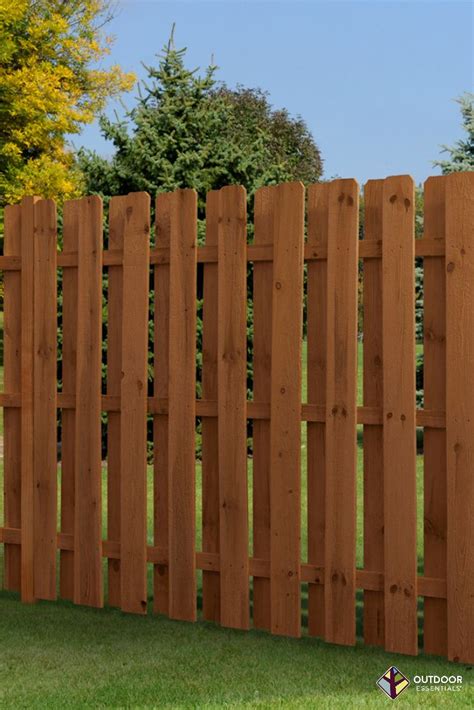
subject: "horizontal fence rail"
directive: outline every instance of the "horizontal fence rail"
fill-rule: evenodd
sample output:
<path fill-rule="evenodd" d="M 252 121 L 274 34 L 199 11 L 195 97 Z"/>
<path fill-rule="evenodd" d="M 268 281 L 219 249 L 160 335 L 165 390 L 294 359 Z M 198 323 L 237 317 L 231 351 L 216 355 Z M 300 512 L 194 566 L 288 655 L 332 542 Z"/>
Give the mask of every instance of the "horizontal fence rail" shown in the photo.
<path fill-rule="evenodd" d="M 302 634 L 302 596 L 308 593 L 307 632 L 331 642 L 352 646 L 356 637 L 356 590 L 363 590 L 364 643 L 411 655 L 418 653 L 418 598 L 423 597 L 423 650 L 469 664 L 474 660 L 474 231 L 474 173 L 429 178 L 424 187 L 423 237 L 415 239 L 415 185 L 408 175 L 367 182 L 361 213 L 356 181 L 340 179 L 307 187 L 298 182 L 260 188 L 250 203 L 243 187 L 231 186 L 207 194 L 204 244 L 198 244 L 198 201 L 194 189 L 157 195 L 152 227 L 150 197 L 142 192 L 111 198 L 106 238 L 104 242 L 102 201 L 94 196 L 65 203 L 60 251 L 54 201 L 28 197 L 5 210 L 4 254 L 0 258 L 4 284 L 4 391 L 0 396 L 4 417 L 4 522 L 0 529 L 6 589 L 19 592 L 23 602 L 60 597 L 98 608 L 106 602 L 130 613 L 146 614 L 151 594 L 154 612 L 190 622 L 198 619 L 198 570 L 202 571 L 202 618 L 236 629 L 260 628 L 296 638 Z M 415 266 L 423 270 L 423 407 L 416 407 Z M 358 435 L 363 449 L 363 568 L 356 567 Z M 417 427 L 423 429 L 423 559 L 419 559 L 417 532 Z M 201 434 L 201 490 L 196 480 L 196 430 Z M 301 396 L 303 331 L 306 339 L 306 402 Z M 358 344 L 363 341 L 362 399 L 358 399 Z M 252 341 L 253 391 L 248 395 L 248 341 Z M 196 506 L 202 512 L 202 545 L 197 549 Z M 248 208 L 253 210 L 253 242 L 248 244 Z M 301 525 L 307 529 L 307 559 L 302 556 Z M 307 445 L 307 470 L 301 471 L 302 441 Z M 152 593 L 147 586 L 148 564 L 153 566 Z M 249 488 L 249 450 L 252 455 L 252 484 Z M 364 220 L 363 239 L 359 233 L 359 214 Z M 148 513 L 152 513 L 153 531 L 147 530 Z"/>

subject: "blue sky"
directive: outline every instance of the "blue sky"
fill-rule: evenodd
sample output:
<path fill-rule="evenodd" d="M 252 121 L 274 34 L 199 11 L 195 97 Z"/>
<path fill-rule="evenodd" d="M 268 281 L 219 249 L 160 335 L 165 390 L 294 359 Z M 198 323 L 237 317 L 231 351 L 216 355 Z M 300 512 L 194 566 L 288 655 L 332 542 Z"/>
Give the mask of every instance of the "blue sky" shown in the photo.
<path fill-rule="evenodd" d="M 233 86 L 238 83 L 267 90 L 274 107 L 283 107 L 305 119 L 322 152 L 326 176 L 356 177 L 362 185 L 367 179 L 408 172 L 419 182 L 438 171 L 430 162 L 438 157 L 440 144 L 453 142 L 461 136 L 459 107 L 453 99 L 473 86 L 473 5 L 468 2 L 426 0 L 422 1 L 388 2 L 381 0 L 320 2 L 316 0 L 269 1 L 195 0 L 164 2 L 160 0 L 120 0 L 118 14 L 107 29 L 116 37 L 110 60 L 142 77 L 146 75 L 140 61 L 151 64 L 169 36 L 172 23 L 176 23 L 175 39 L 177 47 L 188 46 L 187 62 L 189 67 L 206 66 L 212 54 L 219 67 L 218 78 Z M 107 156 L 111 148 L 101 137 L 97 125 L 91 125 L 74 142 L 75 146 L 84 145 Z M 127 105 L 133 105 L 133 93 L 125 98 Z"/>

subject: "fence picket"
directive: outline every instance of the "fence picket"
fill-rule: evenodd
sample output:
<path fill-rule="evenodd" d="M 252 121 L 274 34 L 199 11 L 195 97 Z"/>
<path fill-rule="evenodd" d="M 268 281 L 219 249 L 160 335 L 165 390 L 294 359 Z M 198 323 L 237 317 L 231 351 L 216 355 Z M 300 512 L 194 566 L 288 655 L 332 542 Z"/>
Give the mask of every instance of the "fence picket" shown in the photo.
<path fill-rule="evenodd" d="M 474 301 L 473 297 L 474 265 L 474 172 L 454 173 L 447 177 L 446 186 L 446 346 L 447 377 L 446 398 L 447 428 L 447 509 L 448 541 L 447 545 L 448 659 L 466 663 L 474 663 L 474 518 L 472 512 L 474 508 L 474 383 L 473 375 L 474 357 Z"/>
<path fill-rule="evenodd" d="M 21 255 L 22 259 L 21 280 L 21 430 L 21 600 L 29 604 L 35 600 L 34 587 L 34 424 L 34 287 L 35 216 L 34 212 L 37 198 L 25 197 L 21 203 Z"/>
<path fill-rule="evenodd" d="M 77 267 L 63 268 L 62 283 L 63 304 L 62 309 L 62 394 L 75 396 L 76 388 L 77 312 L 78 308 L 77 283 L 78 276 Z M 61 533 L 74 535 L 75 483 L 75 408 L 62 408 L 61 416 Z M 63 253 L 77 253 L 80 212 L 80 200 L 71 200 L 64 203 L 63 220 Z M 74 550 L 60 550 L 60 596 L 65 599 L 74 600 Z"/>
<path fill-rule="evenodd" d="M 433 256 L 424 258 L 424 408 L 441 411 L 446 411 L 446 301 L 445 256 Z M 446 578 L 447 499 L 446 454 L 446 430 L 426 427 L 424 431 L 424 574 L 431 577 Z M 425 182 L 424 195 L 424 239 L 445 240 L 445 193 L 446 177 L 432 177 Z M 424 604 L 424 649 L 426 653 L 442 655 L 447 654 L 447 607 L 445 599 L 426 598 Z"/>
<path fill-rule="evenodd" d="M 273 633 L 298 637 L 301 633 L 300 588 L 301 529 L 300 520 L 301 493 L 300 488 L 301 441 L 301 384 L 304 206 L 304 187 L 300 182 L 279 185 L 275 196 L 272 325 L 272 361 L 270 441 L 271 471 L 270 486 L 271 508 L 271 543 L 270 574 L 271 596 L 271 629 Z"/>
<path fill-rule="evenodd" d="M 170 271 L 169 262 L 154 266 L 155 311 L 154 317 L 154 397 L 164 399 L 168 399 L 169 359 L 169 311 Z M 154 416 L 153 428 L 154 448 L 154 544 L 164 549 L 168 549 L 168 413 L 161 413 Z M 170 248 L 170 225 L 173 194 L 163 193 L 157 196 L 155 224 L 156 234 L 156 248 Z M 169 570 L 166 564 L 154 564 L 154 613 L 168 614 L 169 606 Z"/>
<path fill-rule="evenodd" d="M 132 193 L 127 196 L 123 240 L 123 268 L 121 365 L 120 474 L 120 563 L 120 602 L 123 612 L 147 613 L 147 520 L 146 516 L 147 500 L 147 389 L 148 317 L 150 212 L 150 199 L 148 193 Z"/>
<path fill-rule="evenodd" d="M 80 214 L 78 242 L 78 303 L 77 326 L 75 462 L 74 589 L 74 603 L 99 607 L 103 605 L 102 567 L 101 472 L 101 340 L 102 310 L 102 201 L 96 195 L 80 200 L 79 207 Z"/>
<path fill-rule="evenodd" d="M 219 553 L 219 478 L 218 455 L 218 417 L 203 417 L 202 423 L 202 548 L 204 552 Z M 217 263 L 206 263 L 203 272 L 203 323 L 202 346 L 202 395 L 204 399 L 217 401 L 218 394 L 217 371 L 217 312 L 218 298 L 217 294 L 218 282 Z M 220 581 L 219 572 L 204 570 L 202 579 L 203 607 L 203 616 L 205 620 L 219 622 L 220 618 Z M 207 194 L 206 207 L 206 246 L 218 247 L 219 191 L 213 191 Z"/>
<path fill-rule="evenodd" d="M 327 287 L 327 259 L 309 261 L 307 268 L 307 387 L 308 403 L 325 408 L 326 397 Z M 325 437 L 325 422 L 307 422 L 307 492 L 308 562 L 318 567 L 324 567 L 325 527 L 325 486 L 326 470 Z M 329 182 L 308 186 L 308 246 L 312 248 L 314 254 L 327 251 Z M 308 631 L 310 635 L 324 636 L 324 586 L 315 584 L 308 584 Z"/>
<path fill-rule="evenodd" d="M 383 527 L 384 523 L 383 488 L 383 426 L 379 424 L 364 425 L 363 436 L 364 470 L 364 569 L 380 573 L 384 567 L 384 540 Z M 364 282 L 363 291 L 363 399 L 365 407 L 383 407 L 383 399 L 382 262 L 381 258 L 365 260 L 363 275 Z M 364 192 L 365 208 L 365 219 L 364 242 L 381 244 L 383 236 L 382 221 L 383 197 L 383 180 L 370 180 L 366 183 Z M 384 646 L 384 596 L 382 591 L 364 590 L 364 642 L 369 645 Z"/>
<path fill-rule="evenodd" d="M 107 353 L 107 395 L 112 396 L 121 396 L 122 365 L 122 322 L 123 286 L 123 265 L 111 265 L 108 270 Z M 121 412 L 108 412 L 107 431 L 107 536 L 109 540 L 121 543 L 121 464 L 120 460 L 121 444 Z M 126 196 L 111 197 L 109 208 L 109 250 L 119 252 L 123 250 L 127 200 Z M 119 607 L 121 603 L 121 559 L 108 559 L 108 605 Z"/>
<path fill-rule="evenodd" d="M 34 425 L 34 496 L 33 500 L 34 522 L 34 592 L 36 599 L 56 599 L 57 517 L 57 435 L 56 412 L 57 331 L 56 256 L 56 204 L 50 200 L 39 200 L 34 207 L 34 317 L 34 403 L 33 407 Z"/>
<path fill-rule="evenodd" d="M 255 262 L 253 268 L 253 305 L 254 327 L 253 358 L 253 398 L 255 402 L 269 403 L 271 399 L 271 388 L 272 296 L 273 286 L 272 282 L 273 268 L 272 261 L 266 262 Z M 270 423 L 268 419 L 253 421 L 253 556 L 262 559 L 270 559 Z M 274 200 L 275 188 L 263 187 L 255 193 L 255 221 L 254 244 L 273 245 Z M 253 577 L 253 622 L 255 627 L 269 630 L 271 625 L 270 612 L 270 579 Z"/>
<path fill-rule="evenodd" d="M 244 189 L 238 186 L 223 187 L 219 196 L 218 265 L 218 405 L 219 427 L 218 437 L 219 459 L 221 622 L 224 627 L 249 628 L 249 586 L 246 413 L 246 306 L 247 302 L 246 279 L 246 194 Z"/>
<path fill-rule="evenodd" d="M 384 538 L 385 647 L 387 651 L 416 655 L 417 651 L 417 581 L 416 514 L 415 363 L 414 274 L 414 183 L 410 176 L 395 176 L 384 180 L 383 197 L 383 241 L 382 245 L 383 283 L 383 386 Z"/>
<path fill-rule="evenodd" d="M 193 190 L 179 190 L 174 193 L 171 217 L 170 240 L 169 381 L 168 476 L 169 564 L 169 614 L 171 618 L 194 621 L 196 616 L 195 525 L 195 410 L 196 388 L 196 343 L 197 193 Z"/>
<path fill-rule="evenodd" d="M 6 271 L 4 275 L 4 388 L 6 393 L 20 393 L 21 387 L 21 271 Z M 4 515 L 6 527 L 21 528 L 21 408 L 5 408 L 3 413 L 4 419 Z M 21 229 L 22 209 L 20 205 L 5 207 L 4 218 L 4 252 L 6 256 L 21 256 Z M 5 544 L 5 586 L 7 590 L 20 591 L 21 579 L 21 549 L 19 545 Z"/>
<path fill-rule="evenodd" d="M 327 370 L 326 393 L 326 476 L 325 585 L 325 639 L 334 643 L 355 644 L 355 574 L 356 488 L 357 454 L 356 450 L 357 336 L 358 219 L 359 188 L 355 180 L 335 180 L 330 184 L 328 211 L 327 300 L 327 326 L 330 332 L 327 341 L 326 366 Z"/>

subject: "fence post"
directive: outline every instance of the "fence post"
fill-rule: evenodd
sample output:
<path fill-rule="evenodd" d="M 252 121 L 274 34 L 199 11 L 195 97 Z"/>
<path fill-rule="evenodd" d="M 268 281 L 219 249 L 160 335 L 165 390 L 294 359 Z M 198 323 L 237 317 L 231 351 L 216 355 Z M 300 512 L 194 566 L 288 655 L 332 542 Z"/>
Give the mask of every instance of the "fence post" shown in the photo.
<path fill-rule="evenodd" d="M 447 477 L 448 555 L 447 563 L 448 641 L 448 659 L 468 663 L 474 663 L 474 475 L 474 289 L 474 172 L 452 173 L 446 180 L 446 367 Z"/>
<path fill-rule="evenodd" d="M 81 199 L 79 206 L 78 265 L 78 302 L 77 325 L 75 454 L 75 515 L 74 538 L 74 603 L 99 607 L 103 606 L 102 563 L 101 450 L 101 356 L 102 334 L 102 201 L 97 195 Z"/>
<path fill-rule="evenodd" d="M 272 345 L 270 447 L 271 455 L 270 491 L 271 541 L 270 576 L 271 594 L 271 629 L 273 633 L 298 637 L 301 632 L 300 587 L 301 541 L 300 519 L 301 493 L 300 488 L 301 470 L 301 388 L 302 324 L 304 221 L 304 186 L 299 182 L 279 185 L 275 190 L 272 320 Z"/>
<path fill-rule="evenodd" d="M 415 387 L 414 248 L 414 183 L 410 176 L 398 176 L 385 179 L 383 193 L 383 241 L 382 245 L 383 291 L 383 353 L 384 373 L 383 377 L 384 517 L 384 544 L 385 648 L 389 651 L 416 655 L 418 646 L 417 637 L 417 559 L 416 532 L 416 444 Z"/>
<path fill-rule="evenodd" d="M 249 582 L 248 539 L 246 408 L 246 310 L 247 301 L 246 278 L 246 192 L 239 185 L 222 188 L 219 201 L 218 262 L 218 383 L 220 534 L 221 624 L 228 627 L 245 628 L 249 627 Z"/>
<path fill-rule="evenodd" d="M 22 332 L 21 325 L 21 271 L 4 271 L 4 384 L 5 392 L 11 394 L 20 394 L 22 385 L 21 372 L 22 361 L 21 356 Z M 4 477 L 5 527 L 21 528 L 21 464 L 22 454 L 21 437 L 22 419 L 21 408 L 4 408 Z M 6 256 L 21 256 L 21 231 L 22 209 L 21 204 L 5 207 L 4 219 L 5 223 L 4 252 Z M 21 546 L 5 543 L 5 589 L 21 591 Z"/>
<path fill-rule="evenodd" d="M 34 489 L 33 509 L 34 513 L 34 595 L 40 599 L 56 599 L 57 519 L 57 387 L 56 379 L 57 367 L 57 267 L 56 208 L 53 200 L 39 200 L 34 206 L 34 304 L 33 315 L 34 379 L 33 414 L 34 426 L 33 435 L 34 455 L 33 459 L 34 471 L 33 483 Z"/>
<path fill-rule="evenodd" d="M 326 436 L 325 443 L 326 465 L 325 594 L 325 639 L 334 643 L 355 644 L 355 560 L 357 443 L 356 438 L 357 410 L 357 285 L 358 263 L 358 218 L 359 188 L 355 180 L 335 180 L 330 184 L 328 211 L 327 296 L 327 324 L 328 330 L 326 360 L 327 375 L 326 386 Z"/>
<path fill-rule="evenodd" d="M 150 199 L 147 193 L 134 193 L 124 199 L 123 242 L 121 356 L 120 475 L 120 603 L 123 611 L 145 614 L 147 610 L 147 517 L 147 445 L 148 321 L 150 207 Z"/>

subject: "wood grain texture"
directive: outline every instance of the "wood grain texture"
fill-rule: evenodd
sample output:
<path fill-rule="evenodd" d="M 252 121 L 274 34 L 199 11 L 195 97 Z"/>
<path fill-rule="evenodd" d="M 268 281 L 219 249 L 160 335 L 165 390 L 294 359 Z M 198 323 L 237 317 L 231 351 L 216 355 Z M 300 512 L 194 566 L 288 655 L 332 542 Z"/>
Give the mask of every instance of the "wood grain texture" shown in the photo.
<path fill-rule="evenodd" d="M 327 316 L 327 260 L 309 262 L 307 268 L 307 389 L 308 403 L 320 406 L 325 412 L 326 394 Z M 308 536 L 308 562 L 320 566 L 324 566 L 325 524 L 326 458 L 325 449 L 325 426 L 324 422 L 311 422 L 307 424 L 307 514 Z M 315 253 L 322 251 L 327 252 L 329 183 L 308 186 L 308 233 L 307 246 L 313 249 Z M 310 584 L 308 588 L 308 634 L 324 637 L 324 588 L 320 585 Z"/>
<path fill-rule="evenodd" d="M 326 571 L 325 598 L 325 639 L 334 643 L 355 644 L 355 545 L 356 523 L 356 458 L 357 324 L 358 230 L 359 188 L 355 180 L 334 180 L 329 186 L 328 228 L 327 298 L 326 411 L 326 496 L 325 567 Z"/>
<path fill-rule="evenodd" d="M 63 269 L 62 280 L 62 392 L 64 396 L 76 395 L 76 357 L 77 335 L 77 267 Z M 75 408 L 62 408 L 61 416 L 61 533 L 74 535 L 75 479 Z M 63 212 L 63 252 L 77 252 L 78 244 L 80 205 L 79 199 L 65 202 Z M 70 550 L 60 550 L 60 596 L 71 601 L 74 595 L 74 552 Z"/>
<path fill-rule="evenodd" d="M 272 262 L 255 262 L 253 270 L 253 316 L 254 330 L 253 353 L 253 398 L 255 402 L 271 403 L 271 367 L 272 319 L 273 267 Z M 253 547 L 254 557 L 270 559 L 270 421 L 266 419 L 253 421 Z M 255 198 L 254 217 L 255 222 L 254 243 L 258 245 L 273 245 L 275 188 L 263 187 L 256 192 Z M 269 630 L 271 625 L 270 610 L 270 579 L 253 577 L 253 622 L 255 627 Z"/>
<path fill-rule="evenodd" d="M 150 241 L 150 198 L 146 192 L 128 194 L 125 215 L 123 242 L 123 269 L 121 367 L 120 471 L 120 530 L 121 534 L 120 603 L 122 611 L 145 614 L 147 609 L 147 561 L 146 557 L 147 529 L 147 378 L 148 332 L 149 259 Z"/>
<path fill-rule="evenodd" d="M 98 607 L 103 605 L 101 542 L 102 511 L 101 500 L 101 352 L 102 300 L 102 201 L 97 195 L 81 199 L 79 206 L 78 263 L 78 303 L 77 326 L 75 451 L 75 518 L 74 533 L 75 543 L 74 566 L 74 603 Z"/>
<path fill-rule="evenodd" d="M 424 434 L 424 574 L 434 577 L 446 578 L 447 554 L 446 550 L 447 530 L 447 518 L 446 433 L 445 429 L 425 427 Z M 424 258 L 424 407 L 446 411 L 446 285 L 444 256 L 433 256 Z M 445 193 L 446 179 L 442 177 L 431 177 L 424 184 L 424 239 L 445 240 Z M 447 655 L 447 600 L 426 598 L 424 605 L 424 651 L 429 654 Z"/>
<path fill-rule="evenodd" d="M 4 272 L 4 389 L 6 393 L 21 393 L 21 271 Z M 4 519 L 6 527 L 21 528 L 21 409 L 5 408 L 3 412 L 4 420 Z M 6 206 L 4 213 L 4 255 L 9 256 L 19 256 L 21 252 L 21 205 Z M 20 591 L 21 567 L 21 547 L 5 543 L 4 561 L 5 569 L 5 588 L 12 591 Z"/>
<path fill-rule="evenodd" d="M 122 340 L 123 272 L 122 264 L 108 267 L 107 355 L 107 396 L 120 396 L 122 375 Z M 107 523 L 108 539 L 121 542 L 121 412 L 109 412 L 107 423 Z M 109 208 L 109 252 L 114 253 L 120 250 L 123 259 L 124 236 L 127 204 L 127 196 L 111 197 Z M 121 607 L 121 561 L 117 559 L 108 559 L 108 603 L 112 606 Z"/>
<path fill-rule="evenodd" d="M 21 203 L 21 254 L 22 258 L 21 281 L 21 417 L 21 588 L 21 600 L 29 604 L 35 600 L 34 583 L 34 309 L 35 291 L 34 286 L 35 218 L 34 214 L 37 198 L 25 197 Z"/>
<path fill-rule="evenodd" d="M 383 298 L 383 353 L 384 373 L 383 377 L 384 421 L 383 445 L 384 481 L 385 647 L 387 651 L 416 655 L 417 651 L 417 613 L 416 494 L 415 381 L 414 256 L 414 183 L 410 176 L 397 176 L 385 179 L 383 191 Z"/>
<path fill-rule="evenodd" d="M 39 200 L 34 207 L 34 351 L 34 478 L 33 482 L 34 488 L 34 587 L 36 599 L 56 599 L 57 515 L 57 424 L 56 420 L 57 324 L 57 285 L 56 262 L 57 237 L 56 232 L 56 208 L 53 200 Z"/>
<path fill-rule="evenodd" d="M 384 546 L 383 461 L 383 424 L 364 425 L 363 438 L 364 472 L 364 568 L 370 571 L 381 571 L 384 567 Z M 383 354 L 382 331 L 382 263 L 380 259 L 373 259 L 364 261 L 363 280 L 363 400 L 365 406 L 383 408 Z M 383 180 L 371 180 L 366 183 L 364 192 L 365 214 L 364 242 L 382 244 L 383 233 L 382 224 L 383 194 Z M 364 640 L 367 645 L 384 646 L 384 594 L 378 591 L 366 590 L 364 594 Z"/>
<path fill-rule="evenodd" d="M 304 202 L 304 187 L 300 182 L 278 185 L 274 200 L 275 209 L 272 314 L 272 343 L 270 448 L 271 466 L 270 492 L 271 508 L 270 582 L 271 586 L 271 633 L 298 637 L 301 632 L 300 590 L 301 524 L 301 422 L 300 417 L 301 399 L 302 315 L 303 285 Z"/>
<path fill-rule="evenodd" d="M 223 626 L 245 629 L 249 627 L 248 521 L 247 479 L 246 404 L 246 308 L 247 304 L 246 273 L 246 194 L 244 189 L 238 186 L 224 187 L 220 192 L 218 242 L 218 405 L 219 427 L 218 437 L 219 457 L 221 621 Z"/>
<path fill-rule="evenodd" d="M 154 393 L 156 398 L 168 398 L 169 360 L 169 263 L 156 265 L 154 269 L 155 302 L 154 325 Z M 154 535 L 155 545 L 168 548 L 168 413 L 154 415 Z M 162 193 L 157 196 L 155 223 L 157 248 L 170 248 L 170 241 L 172 194 Z M 168 614 L 169 604 L 169 574 L 167 565 L 154 564 L 154 613 Z"/>
<path fill-rule="evenodd" d="M 196 598 L 195 542 L 195 412 L 196 390 L 196 287 L 197 265 L 196 257 L 197 237 L 197 193 L 193 190 L 179 190 L 174 193 L 170 239 L 170 302 L 169 325 L 169 416 L 168 443 L 168 510 L 169 532 L 169 614 L 171 618 L 193 621 L 197 619 Z"/>
<path fill-rule="evenodd" d="M 447 453 L 447 523 L 449 533 L 447 551 L 448 659 L 467 663 L 474 663 L 474 476 L 474 380 L 473 376 L 474 358 L 474 173 L 454 173 L 447 177 L 446 190 L 446 360 L 449 364 L 446 371 Z"/>
<path fill-rule="evenodd" d="M 202 418 L 202 548 L 204 552 L 219 553 L 219 477 L 218 454 L 218 421 L 217 416 Z M 218 282 L 217 263 L 205 263 L 203 273 L 203 323 L 202 346 L 202 394 L 203 398 L 217 401 L 218 394 L 217 371 L 217 334 Z M 220 622 L 220 582 L 219 573 L 212 571 L 203 571 L 202 585 L 203 589 L 203 618 L 208 621 Z M 206 207 L 206 246 L 218 247 L 219 191 L 212 191 L 207 194 Z"/>

